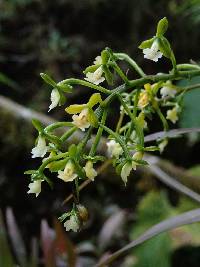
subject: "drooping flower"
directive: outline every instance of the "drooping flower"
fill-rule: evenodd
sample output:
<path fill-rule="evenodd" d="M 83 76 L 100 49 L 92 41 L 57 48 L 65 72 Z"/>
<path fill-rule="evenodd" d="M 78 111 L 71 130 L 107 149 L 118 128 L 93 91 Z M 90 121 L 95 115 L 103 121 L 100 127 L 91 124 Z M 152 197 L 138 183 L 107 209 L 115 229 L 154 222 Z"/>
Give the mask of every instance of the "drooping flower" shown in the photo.
<path fill-rule="evenodd" d="M 40 157 L 44 157 L 44 156 L 47 152 L 47 148 L 45 138 L 44 138 L 40 136 L 38 138 L 37 145 L 33 148 L 31 152 L 32 154 L 32 158 Z"/>
<path fill-rule="evenodd" d="M 85 131 L 86 128 L 90 127 L 90 124 L 88 119 L 89 115 L 89 111 L 88 108 L 86 108 L 82 110 L 79 115 L 74 115 L 72 116 L 73 122 L 73 124 L 83 131 Z"/>
<path fill-rule="evenodd" d="M 98 69 L 97 67 L 97 70 L 93 72 L 87 72 L 86 74 L 86 78 L 83 78 L 86 80 L 92 83 L 97 85 L 103 82 L 105 79 L 106 78 L 102 77 L 103 73 L 103 69 L 101 65 Z"/>
<path fill-rule="evenodd" d="M 93 61 L 94 65 L 101 65 L 102 64 L 102 60 L 101 56 L 97 56 L 94 61 L 94 63 Z"/>
<path fill-rule="evenodd" d="M 168 139 L 165 139 L 161 141 L 158 146 L 160 151 L 160 153 L 162 153 L 167 145 L 168 143 Z"/>
<path fill-rule="evenodd" d="M 109 157 L 114 157 L 118 158 L 123 152 L 123 150 L 120 144 L 118 143 L 114 140 L 110 140 L 110 141 L 106 143 L 107 147 L 108 147 L 107 150 Z"/>
<path fill-rule="evenodd" d="M 75 232 L 77 232 L 80 226 L 78 218 L 76 215 L 71 215 L 69 220 L 67 220 L 64 224 L 64 228 L 65 226 L 66 231 L 70 231 L 71 230 Z"/>
<path fill-rule="evenodd" d="M 70 182 L 74 180 L 78 175 L 75 172 L 75 167 L 73 163 L 69 160 L 66 165 L 64 169 L 64 171 L 58 171 L 58 178 L 59 178 L 66 182 Z"/>
<path fill-rule="evenodd" d="M 142 109 L 146 107 L 149 103 L 149 97 L 148 92 L 144 91 L 142 91 L 139 96 L 138 105 L 139 108 Z"/>
<path fill-rule="evenodd" d="M 176 106 L 172 109 L 167 111 L 167 119 L 171 121 L 171 122 L 175 124 L 177 122 L 178 118 L 178 107 Z"/>
<path fill-rule="evenodd" d="M 132 169 L 132 163 L 129 162 L 125 163 L 125 164 L 122 168 L 121 173 L 121 177 L 124 183 L 126 184 L 127 182 L 127 177 L 129 176 Z"/>
<path fill-rule="evenodd" d="M 36 194 L 36 198 L 38 196 L 41 191 L 41 180 L 37 180 L 33 182 L 28 185 L 29 189 L 28 193 L 27 191 L 28 194 L 32 193 Z"/>
<path fill-rule="evenodd" d="M 163 53 L 159 51 L 159 46 L 157 41 L 154 41 L 151 47 L 152 48 L 147 48 L 143 49 L 144 57 L 145 58 L 149 59 L 155 62 L 157 62 L 159 58 L 161 58 L 163 54 L 161 54 Z"/>
<path fill-rule="evenodd" d="M 96 176 L 97 176 L 97 172 L 96 171 L 93 167 L 93 165 L 92 161 L 87 161 L 86 165 L 84 166 L 86 167 L 83 167 L 86 173 L 86 176 L 93 181 Z"/>
<path fill-rule="evenodd" d="M 57 88 L 54 88 L 51 93 L 51 106 L 50 104 L 48 112 L 54 108 L 59 104 L 60 98 L 60 94 Z"/>
<path fill-rule="evenodd" d="M 136 170 L 136 166 L 139 164 L 135 161 L 140 160 L 142 160 L 143 156 L 143 153 L 140 151 L 136 152 L 135 152 L 132 158 L 133 162 L 132 160 L 132 167 L 135 171 Z"/>
<path fill-rule="evenodd" d="M 160 93 L 162 97 L 163 98 L 168 97 L 168 96 L 173 98 L 176 94 L 177 92 L 175 89 L 169 86 L 166 85 L 164 86 L 160 89 Z"/>

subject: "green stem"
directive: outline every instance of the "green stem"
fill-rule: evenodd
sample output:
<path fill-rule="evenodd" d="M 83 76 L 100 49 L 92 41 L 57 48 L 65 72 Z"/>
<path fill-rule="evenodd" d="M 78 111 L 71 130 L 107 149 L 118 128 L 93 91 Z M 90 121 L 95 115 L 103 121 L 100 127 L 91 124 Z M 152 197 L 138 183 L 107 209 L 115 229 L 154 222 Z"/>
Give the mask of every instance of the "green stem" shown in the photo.
<path fill-rule="evenodd" d="M 99 122 L 99 126 L 103 128 L 108 134 L 114 137 L 116 141 L 120 144 L 124 152 L 125 156 L 127 160 L 131 160 L 131 157 L 126 145 L 117 133 L 116 133 L 109 128 L 104 125 L 100 123 Z"/>
<path fill-rule="evenodd" d="M 130 81 L 128 79 L 121 69 L 117 64 L 118 63 L 113 63 L 109 64 L 111 65 L 121 78 L 125 83 L 128 83 Z"/>
<path fill-rule="evenodd" d="M 75 126 L 73 127 L 62 135 L 60 139 L 62 142 L 63 142 L 69 138 L 77 129 L 77 127 Z"/>
<path fill-rule="evenodd" d="M 124 110 L 124 108 L 120 114 L 120 115 L 116 128 L 116 132 L 118 133 L 121 127 L 125 113 Z"/>
<path fill-rule="evenodd" d="M 164 131 L 168 131 L 168 127 L 169 129 L 168 124 L 168 123 L 164 116 L 163 115 L 158 105 L 156 108 L 155 106 L 155 109 L 158 115 L 161 120 L 163 125 Z"/>
<path fill-rule="evenodd" d="M 69 78 L 71 79 L 66 79 L 61 81 L 61 82 L 58 83 L 58 85 L 67 84 L 73 85 L 73 84 L 85 86 L 96 90 L 106 94 L 111 94 L 111 91 L 101 86 L 96 85 L 86 81 L 79 79 Z"/>
<path fill-rule="evenodd" d="M 97 133 L 93 144 L 92 145 L 91 149 L 89 153 L 89 156 L 94 156 L 96 152 L 97 147 L 100 141 L 101 135 L 102 137 L 103 128 L 101 127 L 99 127 Z M 104 109 L 103 114 L 101 120 L 101 124 L 104 125 L 106 120 L 107 115 L 107 111 L 108 110 Z"/>
<path fill-rule="evenodd" d="M 195 84 L 190 86 L 180 88 L 183 89 L 186 91 L 189 91 L 193 89 L 197 89 L 200 88 L 200 83 Z"/>
<path fill-rule="evenodd" d="M 177 66 L 177 70 L 190 70 L 188 69 L 192 70 L 197 69 L 195 70 L 200 70 L 200 66 L 192 64 L 178 64 Z"/>
<path fill-rule="evenodd" d="M 124 53 L 114 53 L 114 55 L 117 59 L 121 60 L 125 60 L 126 62 L 130 64 L 130 65 L 141 77 L 145 77 L 145 73 L 143 71 L 133 59 L 126 54 Z"/>
<path fill-rule="evenodd" d="M 139 139 L 139 142 L 141 149 L 144 147 L 144 137 L 143 130 L 140 126 L 137 120 L 131 112 L 126 104 L 123 100 L 121 96 L 122 95 L 118 95 L 118 97 L 125 110 L 131 119 L 131 120 L 133 123 L 135 127 L 136 133 Z"/>
<path fill-rule="evenodd" d="M 39 168 L 38 170 L 41 174 L 42 173 L 47 165 L 52 162 L 58 160 L 62 158 L 64 158 L 68 156 L 68 152 L 64 152 L 66 153 L 61 153 L 56 156 L 51 157 L 45 160 Z"/>
<path fill-rule="evenodd" d="M 48 126 L 44 129 L 45 132 L 49 132 L 61 127 L 69 127 L 74 126 L 72 122 L 56 122 Z"/>
<path fill-rule="evenodd" d="M 191 78 L 196 76 L 200 76 L 200 70 L 194 70 L 190 71 L 179 71 L 175 73 L 166 74 L 152 75 L 148 75 L 143 78 L 138 79 L 130 81 L 129 82 L 129 86 L 128 84 L 127 88 L 130 88 L 138 86 L 142 86 L 147 83 L 150 82 L 155 82 L 171 80 L 177 80 L 185 78 L 187 79 L 191 79 Z"/>
<path fill-rule="evenodd" d="M 44 132 L 44 136 L 51 142 L 52 142 L 58 146 L 62 145 L 61 144 L 61 139 L 60 141 L 59 137 L 56 136 L 48 133 Z"/>

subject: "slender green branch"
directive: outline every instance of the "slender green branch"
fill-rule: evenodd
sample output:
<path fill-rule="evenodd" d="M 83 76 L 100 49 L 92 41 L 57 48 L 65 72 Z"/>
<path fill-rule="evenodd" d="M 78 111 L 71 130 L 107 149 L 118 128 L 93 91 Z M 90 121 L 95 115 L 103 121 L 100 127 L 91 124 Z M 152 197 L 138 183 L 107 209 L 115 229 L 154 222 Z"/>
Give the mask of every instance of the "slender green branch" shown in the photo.
<path fill-rule="evenodd" d="M 199 70 L 200 70 L 200 66 L 193 64 L 178 64 L 177 67 L 178 70 L 196 70 L 194 69 Z"/>
<path fill-rule="evenodd" d="M 143 71 L 133 59 L 126 54 L 124 53 L 114 53 L 114 55 L 117 59 L 121 60 L 125 60 L 126 62 L 130 64 L 130 65 L 141 77 L 145 77 L 145 73 Z"/>
<path fill-rule="evenodd" d="M 195 89 L 199 89 L 200 87 L 200 83 L 195 84 L 190 86 L 184 87 L 181 88 L 184 89 L 185 91 L 189 91 Z"/>
<path fill-rule="evenodd" d="M 128 83 L 129 81 L 127 77 L 123 72 L 119 66 L 118 67 L 117 63 L 112 63 L 111 65 L 121 78 L 125 83 Z"/>
<path fill-rule="evenodd" d="M 187 79 L 191 79 L 191 78 L 196 76 L 200 76 L 200 70 L 193 70 L 189 71 L 179 71 L 175 73 L 154 75 L 148 75 L 143 78 L 138 79 L 130 81 L 129 80 L 129 85 L 126 87 L 130 88 L 139 86 L 143 86 L 145 84 L 149 82 L 155 82 L 171 80 L 177 80 L 185 78 Z"/>
<path fill-rule="evenodd" d="M 100 141 L 101 135 L 102 137 L 103 128 L 101 127 L 99 127 L 97 133 L 93 144 L 92 145 L 91 149 L 89 153 L 89 156 L 94 156 L 98 145 Z M 107 115 L 107 111 L 108 110 L 104 109 L 103 114 L 101 120 L 101 124 L 104 125 L 106 120 Z"/>
<path fill-rule="evenodd" d="M 73 123 L 71 122 L 56 122 L 48 126 L 44 129 L 45 132 L 49 132 L 61 127 L 69 127 L 73 126 Z"/>
<path fill-rule="evenodd" d="M 62 142 L 63 142 L 69 138 L 77 129 L 77 127 L 75 126 L 73 127 L 62 135 L 60 139 Z"/>
<path fill-rule="evenodd" d="M 116 132 L 118 133 L 121 127 L 125 113 L 124 110 L 124 108 L 120 114 L 120 115 L 116 128 Z"/>
<path fill-rule="evenodd" d="M 43 162 L 41 166 L 40 166 L 38 170 L 41 174 L 43 172 L 46 167 L 49 163 L 53 162 L 62 158 L 64 158 L 68 156 L 68 152 L 64 152 L 66 153 L 61 153 L 55 156 L 49 158 L 44 161 Z"/>
<path fill-rule="evenodd" d="M 143 131 L 139 124 L 137 120 L 131 112 L 126 104 L 123 100 L 121 96 L 122 95 L 118 95 L 118 97 L 125 110 L 129 116 L 133 123 L 135 127 L 136 133 L 139 139 L 139 143 L 141 147 L 142 149 L 144 145 L 144 136 Z"/>
<path fill-rule="evenodd" d="M 106 94 L 111 94 L 111 91 L 101 86 L 96 85 L 86 81 L 79 79 L 70 78 L 68 79 L 63 80 L 57 84 L 59 85 L 66 84 L 72 85 L 76 84 L 74 85 L 80 85 L 91 88 Z"/>

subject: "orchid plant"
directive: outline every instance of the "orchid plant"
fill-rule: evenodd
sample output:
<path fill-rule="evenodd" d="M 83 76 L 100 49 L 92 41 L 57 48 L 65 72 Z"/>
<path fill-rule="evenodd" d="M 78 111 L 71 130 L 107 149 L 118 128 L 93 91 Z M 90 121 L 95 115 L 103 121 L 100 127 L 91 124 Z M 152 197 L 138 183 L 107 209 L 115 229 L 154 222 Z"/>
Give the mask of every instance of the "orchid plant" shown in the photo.
<path fill-rule="evenodd" d="M 33 120 L 33 124 L 38 132 L 38 137 L 36 141 L 36 145 L 32 150 L 32 158 L 40 157 L 44 159 L 38 169 L 25 172 L 32 177 L 28 193 L 40 195 L 42 183 L 47 182 L 52 188 L 52 182 L 48 177 L 48 171 L 55 173 L 56 177 L 64 182 L 73 183 L 73 189 L 74 203 L 71 211 L 64 213 L 59 219 L 64 222 L 66 230 L 78 231 L 87 219 L 87 209 L 79 201 L 79 184 L 86 179 L 94 180 L 97 175 L 95 165 L 99 162 L 103 162 L 110 158 L 117 174 L 121 175 L 122 180 L 126 185 L 129 174 L 138 166 L 149 164 L 143 158 L 145 152 L 158 150 L 163 151 L 168 142 L 167 137 L 157 141 L 154 146 L 145 146 L 144 138 L 145 132 L 148 128 L 148 121 L 155 116 L 159 116 L 164 132 L 169 129 L 168 123 L 176 123 L 182 108 L 181 104 L 183 96 L 187 91 L 199 87 L 197 84 L 190 87 L 180 87 L 176 85 L 176 80 L 187 79 L 196 76 L 200 76 L 200 67 L 197 63 L 189 64 L 177 64 L 176 59 L 169 41 L 165 36 L 168 26 L 167 18 L 163 18 L 158 22 L 156 34 L 150 39 L 143 41 L 138 48 L 143 50 L 144 58 L 156 62 L 163 57 L 171 62 L 172 67 L 168 73 L 158 73 L 154 75 L 147 75 L 137 63 L 125 53 L 115 53 L 109 48 L 105 48 L 95 60 L 92 65 L 87 67 L 83 72 L 86 76 L 83 80 L 71 78 L 56 82 L 47 74 L 41 73 L 42 79 L 52 87 L 50 110 L 65 104 L 65 94 L 72 93 L 75 85 L 87 87 L 96 92 L 92 94 L 87 103 L 70 105 L 64 109 L 67 113 L 72 115 L 72 120 L 53 123 L 45 128 L 38 120 Z M 115 130 L 111 129 L 107 119 L 109 112 L 108 106 L 113 102 L 119 103 L 118 121 Z M 71 144 L 66 151 L 65 143 L 78 130 L 82 131 L 83 138 L 77 145 Z M 106 156 L 98 155 L 97 149 L 103 133 L 108 137 Z M 120 61 L 127 63 L 132 71 L 136 72 L 138 78 L 132 81 L 120 66 Z M 63 135 L 56 134 L 55 130 L 62 127 L 68 127 Z M 117 75 L 122 81 L 120 85 L 112 89 Z M 90 150 L 86 149 L 86 145 L 93 135 L 94 137 Z"/>

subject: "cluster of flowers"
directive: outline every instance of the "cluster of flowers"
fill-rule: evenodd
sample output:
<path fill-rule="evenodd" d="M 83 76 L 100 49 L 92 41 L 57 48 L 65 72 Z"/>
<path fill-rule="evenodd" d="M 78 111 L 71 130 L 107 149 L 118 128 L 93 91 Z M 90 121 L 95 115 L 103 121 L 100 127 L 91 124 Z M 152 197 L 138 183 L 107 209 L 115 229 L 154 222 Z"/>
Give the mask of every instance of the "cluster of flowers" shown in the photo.
<path fill-rule="evenodd" d="M 94 93 L 86 104 L 77 104 L 68 106 L 65 111 L 72 116 L 72 122 L 59 122 L 47 127 L 48 131 L 43 128 L 40 123 L 34 121 L 34 125 L 39 133 L 36 145 L 32 150 L 32 158 L 43 157 L 42 164 L 38 170 L 32 170 L 25 172 L 31 175 L 32 182 L 29 185 L 29 189 L 28 193 L 39 195 L 41 191 L 41 185 L 43 181 L 51 182 L 44 174 L 44 170 L 48 169 L 52 172 L 56 172 L 58 178 L 65 182 L 74 182 L 78 194 L 78 186 L 79 179 L 89 179 L 93 181 L 97 175 L 94 165 L 96 162 L 104 160 L 102 156 L 96 155 L 96 150 L 100 140 L 103 130 L 108 133 L 107 152 L 107 156 L 112 158 L 113 164 L 125 184 L 129 175 L 132 170 L 136 170 L 137 165 L 147 165 L 146 161 L 143 160 L 144 152 L 158 150 L 162 152 L 167 143 L 167 139 L 161 140 L 158 146 L 144 147 L 144 132 L 148 127 L 147 119 L 151 118 L 154 113 L 158 115 L 162 121 L 164 130 L 167 130 L 168 126 L 167 120 L 176 123 L 181 110 L 179 97 L 181 89 L 173 84 L 170 79 L 163 78 L 162 73 L 156 74 L 157 82 L 145 83 L 146 79 L 144 73 L 132 59 L 128 58 L 128 61 L 144 79 L 142 86 L 134 86 L 134 82 L 130 82 L 117 63 L 118 60 L 127 59 L 128 55 L 114 53 L 109 49 L 105 49 L 84 72 L 86 76 L 84 80 L 72 79 L 68 79 L 58 83 L 54 82 L 48 75 L 44 74 L 41 75 L 44 80 L 53 87 L 51 94 L 51 103 L 49 107 L 49 111 L 64 103 L 65 98 L 64 93 L 70 93 L 72 90 L 72 84 L 76 84 L 90 87 L 108 95 L 103 101 L 100 93 Z M 163 56 L 171 60 L 173 67 L 173 71 L 176 72 L 176 63 L 174 55 L 169 43 L 164 35 L 167 29 L 167 21 L 165 17 L 158 23 L 156 36 L 143 42 L 139 47 L 143 50 L 144 58 L 157 62 Z M 82 223 L 86 221 L 88 216 L 87 211 L 81 204 L 76 203 L 71 211 L 62 215 L 61 218 L 67 231 L 72 230 L 76 232 L 80 229 Z M 115 131 L 106 126 L 107 106 L 105 105 L 117 97 L 121 104 L 118 123 Z M 62 143 L 78 129 L 85 133 L 84 137 L 77 146 L 71 145 L 67 152 L 62 152 Z M 113 84 L 114 71 L 119 75 L 125 85 L 112 90 L 109 90 L 99 85 L 106 80 L 108 84 Z M 90 139 L 93 128 L 97 128 L 97 132 L 94 143 L 89 154 L 84 151 L 86 143 Z M 60 138 L 50 132 L 61 126 L 69 126 L 70 130 Z M 123 116 L 128 116 L 130 120 L 124 124 Z M 168 108 L 165 114 L 160 110 Z M 132 89 L 128 94 L 125 90 Z"/>

